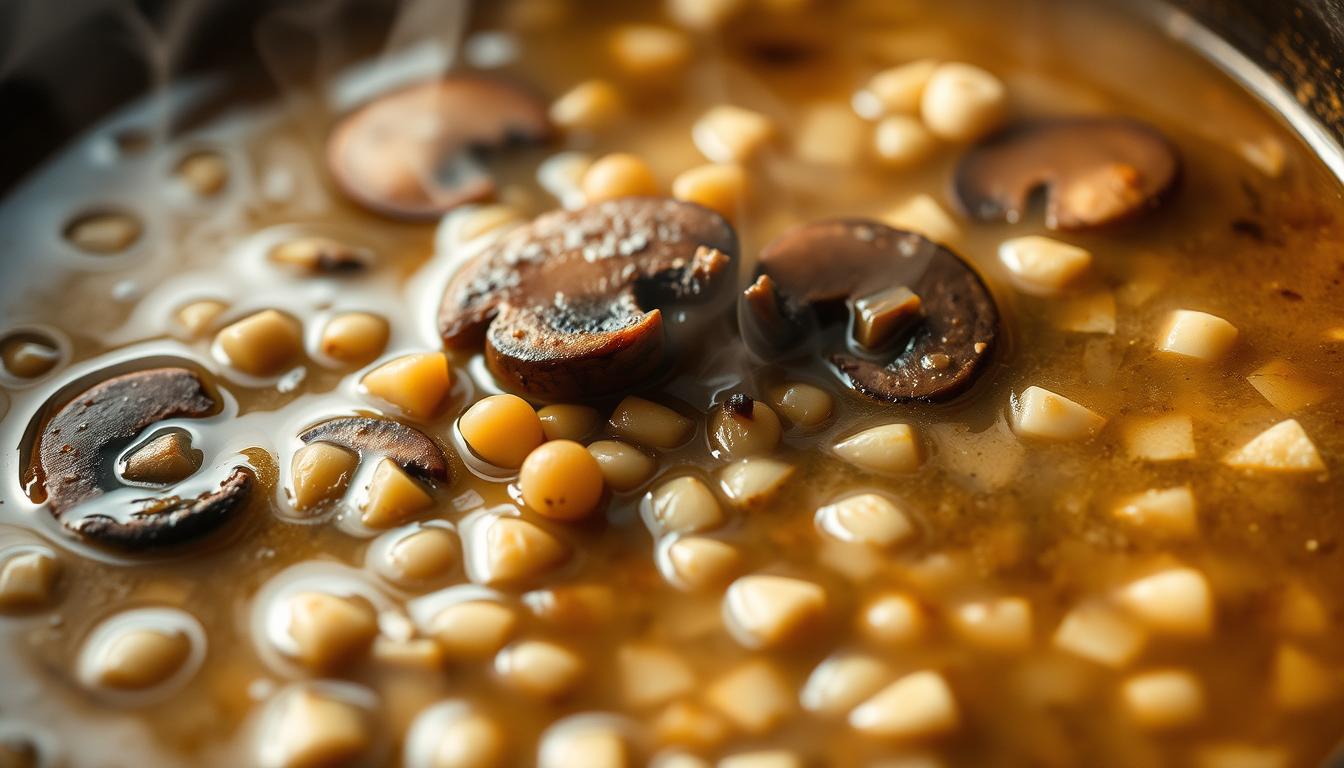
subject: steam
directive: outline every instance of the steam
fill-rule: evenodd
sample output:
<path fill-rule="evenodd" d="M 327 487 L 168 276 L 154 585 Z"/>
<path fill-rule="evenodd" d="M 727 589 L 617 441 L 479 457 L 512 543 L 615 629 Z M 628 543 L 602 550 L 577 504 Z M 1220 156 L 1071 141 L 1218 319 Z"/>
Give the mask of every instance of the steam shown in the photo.
<path fill-rule="evenodd" d="M 58 12 L 52 12 L 56 5 L 45 3 L 10 3 L 0 14 L 0 28 L 7 28 L 8 36 L 0 36 L 0 81 L 20 75 L 37 79 L 49 77 L 46 66 L 53 51 L 53 43 L 70 30 L 109 16 L 115 19 L 110 32 L 110 39 L 124 41 L 133 54 L 143 62 L 150 88 L 150 96 L 162 106 L 155 112 L 161 119 L 156 128 L 166 130 L 169 111 L 162 104 L 164 95 L 174 78 L 174 69 L 183 45 L 191 39 L 192 26 L 201 16 L 204 0 L 185 0 L 165 6 L 161 30 L 131 0 L 72 0 L 60 3 Z M 53 89 L 53 95 L 61 99 L 60 89 Z"/>
<path fill-rule="evenodd" d="M 186 0 L 171 6 L 162 32 L 157 31 L 150 21 L 132 4 L 128 3 L 120 8 L 120 16 L 131 37 L 131 43 L 143 58 L 149 75 L 151 112 L 155 117 L 152 130 L 155 144 L 159 145 L 166 141 L 172 118 L 172 107 L 169 95 L 171 85 L 175 78 L 175 69 L 181 47 L 189 37 L 191 23 L 199 17 L 203 0 Z"/>
<path fill-rule="evenodd" d="M 344 0 L 316 0 L 282 7 L 263 18 L 256 26 L 255 43 L 260 57 L 274 81 L 293 119 L 305 134 L 310 151 L 319 154 L 331 117 L 398 87 L 439 77 L 456 64 L 469 19 L 470 0 L 407 0 L 399 6 L 378 56 L 359 64 L 347 65 L 350 52 L 344 48 L 349 31 L 343 23 Z"/>
<path fill-rule="evenodd" d="M 418 46 L 441 50 L 443 57 L 438 73 L 445 71 L 454 61 L 469 19 L 469 0 L 409 0 L 401 10 L 389 33 L 384 53 L 393 54 Z"/>
<path fill-rule="evenodd" d="M 285 6 L 261 20 L 256 31 L 256 47 L 282 93 L 299 109 L 321 108 L 322 112 L 342 111 L 398 86 L 434 78 L 450 70 L 457 60 L 469 18 L 469 0 L 406 0 L 397 11 L 380 54 L 371 61 L 342 69 L 347 52 L 341 49 L 347 30 L 340 28 L 344 0 L 316 0 L 305 4 Z"/>
<path fill-rule="evenodd" d="M 64 30 L 77 25 L 108 10 L 131 5 L 123 0 L 71 0 L 61 4 L 60 13 L 51 13 L 48 4 L 33 2 L 26 3 L 12 2 L 0 5 L 0 30 L 5 30 L 6 34 L 0 34 L 0 81 L 23 71 L 24 65 L 35 58 L 38 52 L 46 50 L 51 41 Z"/>

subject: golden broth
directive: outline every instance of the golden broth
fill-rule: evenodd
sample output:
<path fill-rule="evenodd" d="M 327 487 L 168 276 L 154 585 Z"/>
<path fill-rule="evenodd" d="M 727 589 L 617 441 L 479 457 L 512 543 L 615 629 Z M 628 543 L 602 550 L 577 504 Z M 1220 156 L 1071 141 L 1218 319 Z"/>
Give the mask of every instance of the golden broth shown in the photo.
<path fill-rule="evenodd" d="M 834 215 L 880 217 L 914 194 L 930 194 L 951 211 L 946 182 L 961 150 L 946 145 L 913 171 L 888 171 L 863 157 L 834 168 L 800 161 L 795 151 L 809 109 L 840 105 L 876 70 L 924 57 L 972 62 L 1004 80 L 1014 117 L 1113 112 L 1153 122 L 1179 147 L 1184 184 L 1168 206 L 1124 228 L 1059 236 L 1093 253 L 1091 290 L 1115 296 L 1114 334 L 1061 331 L 1059 301 L 1015 292 L 996 252 L 1005 238 L 1045 232 L 1037 211 L 1011 226 L 959 220 L 954 248 L 985 276 L 1003 315 L 1003 343 L 971 392 L 946 405 L 882 405 L 853 394 L 819 358 L 760 364 L 743 349 L 730 312 L 706 321 L 672 378 L 640 393 L 695 415 L 695 436 L 678 449 L 657 452 L 657 477 L 632 492 L 612 494 L 595 522 L 541 524 L 573 548 L 568 564 L 500 597 L 523 617 L 516 637 L 554 640 L 584 660 L 584 675 L 567 695 L 548 701 L 502 686 L 489 659 L 424 672 L 366 658 L 335 675 L 377 695 L 368 764 L 398 764 L 406 731 L 424 707 L 445 698 L 470 700 L 499 721 L 512 751 L 504 765 L 534 765 L 541 733 L 569 714 L 619 713 L 641 762 L 668 748 L 667 708 L 688 703 L 723 721 L 704 693 L 746 660 L 766 659 L 795 697 L 819 662 L 840 651 L 866 652 L 896 673 L 940 670 L 962 714 L 956 732 L 933 740 L 878 740 L 792 704 L 779 723 L 757 734 L 728 724 L 721 740 L 690 750 L 712 759 L 751 749 L 791 749 L 807 765 L 906 765 L 881 759 L 923 755 L 934 765 L 1192 765 L 1229 745 L 1262 749 L 1291 765 L 1318 765 L 1342 733 L 1344 660 L 1338 647 L 1344 574 L 1337 547 L 1344 514 L 1344 365 L 1340 185 L 1296 137 L 1235 83 L 1136 21 L 1086 3 L 818 2 L 795 15 L 755 8 L 719 32 L 694 36 L 691 62 L 660 87 L 619 77 L 605 46 L 614 24 L 663 20 L 654 4 L 578 3 L 540 27 L 522 24 L 520 3 L 480 8 L 467 37 L 504 29 L 520 54 L 506 69 L 552 97 L 591 77 L 611 78 L 631 107 L 613 129 L 519 152 L 500 164 L 502 199 L 528 218 L 559 205 L 536 181 L 538 162 L 561 150 L 634 153 L 647 160 L 665 193 L 677 173 L 702 163 L 690 126 L 708 107 L 728 102 L 766 113 L 783 135 L 750 170 L 751 195 L 735 221 L 746 279 L 762 246 L 791 225 Z M 283 104 L 240 111 L 128 157 L 107 150 L 118 130 L 147 128 L 153 111 L 133 107 L 70 147 L 0 205 L 5 244 L 2 330 L 36 328 L 55 338 L 63 361 L 35 381 L 4 381 L 0 547 L 46 543 L 64 566 L 49 607 L 0 617 L 0 723 L 77 765 L 253 765 L 266 702 L 285 685 L 314 677 L 277 658 L 258 620 L 258 595 L 320 562 L 319 583 L 367 585 L 398 615 L 420 594 L 467 582 L 461 567 L 428 590 L 398 590 L 364 566 L 373 534 L 346 520 L 372 466 L 361 467 L 344 506 L 312 518 L 295 512 L 285 490 L 300 430 L 329 416 L 392 411 L 360 393 L 359 379 L 383 360 L 441 348 L 433 317 L 447 274 L 475 244 L 454 240 L 452 226 L 396 224 L 355 207 L 324 183 L 322 144 L 328 122 Z M 186 360 L 215 374 L 226 401 L 222 415 L 189 424 L 209 469 L 245 456 L 263 489 L 240 524 L 171 556 L 111 554 L 74 539 L 22 490 L 36 413 L 78 380 L 149 358 Z M 777 651 L 746 650 L 723 625 L 722 589 L 687 594 L 666 581 L 638 507 L 664 479 L 690 473 L 715 485 L 723 463 L 711 457 L 704 415 L 732 391 L 764 399 L 775 384 L 809 381 L 832 393 L 835 413 L 818 429 L 788 428 L 775 456 L 797 468 L 783 491 L 761 509 L 723 508 L 728 522 L 711 534 L 740 550 L 743 571 L 797 575 L 825 588 L 826 622 L 804 640 Z M 1199 570 L 1213 589 L 1216 621 L 1207 639 L 1158 637 L 1120 670 L 1057 649 L 1051 638 L 1069 610 L 1178 563 Z M 136 607 L 179 607 L 198 619 L 207 640 L 198 672 L 165 699 L 132 701 L 85 688 L 74 663 L 96 624 Z M 228 305 L 213 328 L 268 307 L 301 320 L 308 352 L 290 375 L 262 381 L 235 372 L 213 355 L 211 334 L 189 340 L 172 318 L 182 304 L 207 297 Z M 1287 360 L 1326 393 L 1295 413 L 1329 470 L 1296 476 L 1238 472 L 1220 459 L 1285 416 L 1248 384 L 1247 375 L 1273 360 Z M 892 494 L 907 505 L 919 531 L 914 542 L 883 553 L 834 546 L 813 525 L 816 509 L 857 488 Z M 1187 669 L 1203 686 L 1204 711 L 1195 723 L 1168 731 L 1146 731 L 1124 712 L 1118 690 L 1131 674 L 1166 668 Z M 1011 396 L 1034 384 L 1066 395 L 1109 419 L 1106 429 L 1086 443 L 1049 444 L 1016 437 L 1005 423 Z M 1159 357 L 1153 343 L 1168 312 L 1180 308 L 1208 311 L 1236 325 L 1242 341 L 1229 360 L 1206 366 Z M 920 469 L 893 479 L 856 468 L 828 451 L 836 439 L 893 420 L 914 425 L 926 455 Z M 326 365 L 312 353 L 324 321 L 341 310 L 367 310 L 389 319 L 392 334 L 379 360 L 356 370 Z M 626 702 L 618 657 L 631 642 L 667 648 L 693 672 L 693 688 L 648 708 Z M 358 275 L 311 277 L 268 261 L 268 249 L 292 235 L 313 233 L 340 238 L 376 253 L 375 267 Z M 1198 503 L 1198 535 L 1173 540 L 1116 519 L 1110 510 L 1127 493 L 1189 485 Z M 966 601 L 1015 597 L 1030 603 L 1029 647 L 998 653 L 968 641 L 951 619 Z M 1136 418 L 1176 411 L 1192 418 L 1197 457 L 1163 464 L 1130 459 L 1122 435 Z M 134 214 L 145 230 L 124 254 L 84 255 L 60 239 L 72 217 L 111 205 Z M 455 388 L 435 418 L 411 423 L 456 452 L 465 449 L 453 423 L 470 403 L 498 389 L 478 356 L 451 354 Z M 515 499 L 509 479 L 483 477 L 452 455 L 453 481 L 434 490 L 435 508 L 422 518 L 450 520 Z M 862 606 L 889 591 L 914 597 L 927 611 L 928 635 L 905 645 L 871 640 L 859 628 Z M 1316 705 L 1288 712 L 1275 702 L 1273 658 L 1286 643 L 1320 661 L 1331 691 Z M 571 627 L 530 610 L 522 592 L 582 583 L 611 590 L 610 612 Z M 197 200 L 173 179 L 175 163 L 198 148 L 216 149 L 229 165 L 221 193 Z M 1281 147 L 1283 172 L 1269 175 L 1245 160 L 1245 146 Z M 1303 593 L 1322 608 L 1314 627 L 1283 619 Z M 593 402 L 605 421 L 620 398 Z"/>

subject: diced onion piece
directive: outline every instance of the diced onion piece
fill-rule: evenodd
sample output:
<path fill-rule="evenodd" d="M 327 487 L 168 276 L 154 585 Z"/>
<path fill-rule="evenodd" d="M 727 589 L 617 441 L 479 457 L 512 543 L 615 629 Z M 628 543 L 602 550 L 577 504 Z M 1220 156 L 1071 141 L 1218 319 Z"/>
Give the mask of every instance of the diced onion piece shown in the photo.
<path fill-rule="evenodd" d="M 969 644 L 988 651 L 1005 652 L 1021 652 L 1030 648 L 1033 635 L 1032 605 L 1024 598 L 1009 597 L 989 600 L 976 600 L 963 603 L 955 607 L 948 618 L 955 633 Z"/>
<path fill-rule="evenodd" d="M 823 588 L 812 582 L 784 576 L 757 574 L 739 578 L 727 590 L 723 604 L 725 622 L 736 639 L 748 648 L 766 648 L 784 645 L 798 640 L 823 617 L 827 604 L 827 595 Z"/>
<path fill-rule="evenodd" d="M 748 661 L 720 676 L 705 692 L 705 700 L 738 727 L 749 734 L 758 735 L 769 732 L 796 709 L 793 691 L 774 664 L 762 658 Z"/>
<path fill-rule="evenodd" d="M 1279 473 L 1320 472 L 1325 470 L 1325 465 L 1314 444 L 1297 420 L 1289 419 L 1280 422 L 1261 433 L 1240 448 L 1226 456 L 1222 462 L 1237 469 Z"/>
<path fill-rule="evenodd" d="M 1339 671 L 1328 667 L 1313 655 L 1292 644 L 1283 644 L 1276 650 L 1271 675 L 1271 693 L 1276 707 L 1286 711 L 1301 711 L 1315 708 L 1338 698 L 1344 690 Z"/>
<path fill-rule="evenodd" d="M 934 671 L 922 671 L 905 676 L 890 684 L 852 711 L 849 716 L 849 725 L 859 732 L 880 737 L 910 739 L 931 737 L 951 732 L 958 727 L 960 719 L 959 709 L 951 689 L 942 675 Z"/>
<path fill-rule="evenodd" d="M 1274 407 L 1284 413 L 1291 413 L 1323 401 L 1329 396 L 1330 390 L 1323 385 L 1309 379 L 1285 360 L 1274 360 L 1262 366 L 1247 376 L 1247 381 Z"/>
<path fill-rule="evenodd" d="M 875 426 L 842 440 L 836 444 L 834 450 L 840 458 L 863 469 L 884 473 L 904 473 L 914 471 L 922 462 L 922 451 L 913 428 L 907 424 L 898 423 Z"/>
<path fill-rule="evenodd" d="M 1192 724 L 1203 716 L 1205 705 L 1202 685 L 1198 679 L 1188 671 L 1175 669 L 1146 672 L 1132 676 L 1122 684 L 1121 695 L 1125 708 L 1132 719 L 1142 727 L 1154 730 L 1169 729 Z"/>
<path fill-rule="evenodd" d="M 1209 362 L 1220 360 L 1230 352 L 1238 337 L 1238 329 L 1226 320 L 1208 313 L 1183 309 L 1172 312 L 1159 338 L 1158 349 L 1163 352 L 1178 356 Z"/>
<path fill-rule="evenodd" d="M 1192 459 L 1197 456 L 1193 433 L 1193 424 L 1190 416 L 1183 414 L 1170 414 L 1154 417 L 1137 418 L 1127 421 L 1121 433 L 1128 455 L 1135 460 L 1158 462 Z"/>
<path fill-rule="evenodd" d="M 1087 272 L 1093 262 L 1091 253 L 1082 248 L 1050 238 L 1039 236 L 1025 236 L 1004 241 L 999 247 L 999 258 L 1008 270 L 1010 278 L 1015 286 L 1025 293 L 1040 296 L 1054 296 L 1065 290 Z"/>
<path fill-rule="evenodd" d="M 800 701 L 805 709 L 817 714 L 835 717 L 844 716 L 854 707 L 884 686 L 890 675 L 887 665 L 875 657 L 863 654 L 845 654 L 827 658 L 815 668 L 800 692 Z"/>
<path fill-rule="evenodd" d="M 732 105 L 721 105 L 712 108 L 702 115 L 692 127 L 692 137 L 696 146 L 705 157 L 714 163 L 744 163 L 750 160 L 772 140 L 775 134 L 775 126 L 769 118 L 757 112 Z"/>
<path fill-rule="evenodd" d="M 1108 667 L 1119 668 L 1131 662 L 1144 647 L 1147 637 L 1145 630 L 1123 613 L 1103 604 L 1085 604 L 1070 611 L 1061 622 L 1054 635 L 1052 642 L 1056 648 Z"/>
<path fill-rule="evenodd" d="M 784 485 L 795 472 L 795 466 L 779 460 L 761 457 L 750 457 L 726 466 L 720 473 L 720 485 L 724 492 L 734 504 L 740 507 L 752 507 L 764 504 Z"/>
<path fill-rule="evenodd" d="M 1200 572 L 1188 567 L 1178 567 L 1156 573 L 1127 584 L 1118 594 L 1118 600 L 1127 610 L 1155 632 L 1188 637 L 1206 637 L 1211 633 L 1214 621 L 1214 600 L 1208 581 Z"/>
<path fill-rule="evenodd" d="M 1084 406 L 1066 397 L 1037 386 L 1030 386 L 1014 399 L 1011 415 L 1012 427 L 1017 434 L 1028 437 L 1061 441 L 1080 441 L 1092 437 L 1104 427 L 1106 419 Z"/>
<path fill-rule="evenodd" d="M 933 241 L 945 244 L 954 244 L 961 239 L 961 228 L 955 219 L 932 197 L 926 194 L 918 194 L 906 200 L 879 218 L 882 222 L 894 228 L 918 233 Z"/>
<path fill-rule="evenodd" d="M 1199 528 L 1194 494 L 1188 485 L 1162 489 L 1152 489 L 1120 498 L 1112 510 L 1115 517 L 1143 532 L 1174 538 L 1188 538 L 1197 534 Z"/>

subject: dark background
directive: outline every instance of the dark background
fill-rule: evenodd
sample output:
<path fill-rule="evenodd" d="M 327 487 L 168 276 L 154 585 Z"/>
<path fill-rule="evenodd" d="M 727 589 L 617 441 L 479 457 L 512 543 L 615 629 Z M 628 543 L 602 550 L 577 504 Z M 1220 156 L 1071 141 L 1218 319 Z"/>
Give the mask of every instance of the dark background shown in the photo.
<path fill-rule="evenodd" d="M 335 35 L 343 59 L 376 50 L 396 13 L 399 0 L 0 0 L 0 196 L 4 195 L 26 173 L 83 128 L 152 87 L 155 55 L 161 70 L 171 77 L 225 67 L 234 75 L 235 99 L 267 95 L 275 86 L 256 44 L 259 22 L 280 15 L 321 15 L 324 51 Z M 1344 0 L 1172 0 L 1276 76 L 1344 144 Z M 172 41 L 153 53 L 146 52 L 146 40 Z M 1101 0 L 1136 3 L 1151 0 Z"/>
<path fill-rule="evenodd" d="M 264 98 L 275 93 L 275 80 L 256 46 L 260 21 L 285 15 L 322 17 L 322 28 L 347 30 L 340 41 L 322 40 L 323 48 L 338 48 L 345 59 L 376 51 L 396 14 L 398 0 L 0 0 L 0 149 L 0 197 L 71 137 L 154 86 L 156 68 L 170 79 L 204 71 L 228 69 L 234 99 Z M 201 119 L 206 115 L 177 115 L 179 123 Z"/>

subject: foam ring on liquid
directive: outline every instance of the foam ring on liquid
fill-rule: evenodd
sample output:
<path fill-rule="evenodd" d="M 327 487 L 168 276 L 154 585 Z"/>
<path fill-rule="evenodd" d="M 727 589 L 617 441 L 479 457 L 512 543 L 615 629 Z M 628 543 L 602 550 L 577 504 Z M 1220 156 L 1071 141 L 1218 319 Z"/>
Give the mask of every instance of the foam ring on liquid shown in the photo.
<path fill-rule="evenodd" d="M 136 706 L 166 699 L 186 685 L 200 668 L 206 656 L 207 640 L 205 629 L 195 616 L 176 608 L 154 607 L 128 610 L 114 615 L 100 622 L 89 634 L 82 645 L 76 664 L 76 676 L 85 688 L 111 702 L 131 706 Z M 137 629 L 159 630 L 164 633 L 180 633 L 188 642 L 189 650 L 177 670 L 162 681 L 142 690 L 117 690 L 106 688 L 97 682 L 99 655 L 124 632 Z"/>
<path fill-rule="evenodd" d="M 0 363 L 0 384 L 17 389 L 30 387 L 49 379 L 69 364 L 72 358 L 72 344 L 68 336 L 59 329 L 51 325 L 34 323 L 24 323 L 9 327 L 0 332 L 0 346 L 17 337 L 49 343 L 56 359 L 49 369 L 33 377 L 24 377 L 10 372 L 4 365 Z M 4 398 L 0 395 L 0 418 L 4 415 L 6 407 Z"/>
<path fill-rule="evenodd" d="M 457 584 L 407 601 L 406 610 L 418 631 L 426 636 L 431 634 L 433 620 L 446 608 L 467 602 L 489 602 L 510 607 L 515 605 L 503 592 L 474 584 Z"/>
<path fill-rule="evenodd" d="M 303 592 L 320 592 L 339 597 L 357 596 L 368 601 L 377 613 L 380 627 L 390 621 L 395 622 L 397 616 L 395 603 L 361 570 L 335 562 L 308 561 L 299 563 L 280 572 L 265 583 L 253 598 L 250 614 L 250 632 L 256 652 L 268 668 L 288 677 L 303 677 L 309 674 L 297 660 L 298 646 L 289 631 L 291 618 L 290 599 Z"/>
<path fill-rule="evenodd" d="M 32 749 L 28 754 L 36 758 L 30 768 L 53 768 L 66 765 L 65 757 L 58 741 L 51 733 L 45 730 L 38 723 L 16 720 L 0 721 L 0 745 L 23 745 Z M 17 765 L 29 765 L 21 760 Z"/>
<path fill-rule="evenodd" d="M 395 528 L 380 535 L 372 542 L 365 555 L 365 567 L 383 580 L 400 589 L 413 589 L 443 581 L 449 574 L 460 567 L 463 555 L 461 543 L 454 526 L 447 520 L 427 520 Z M 421 579 L 408 578 L 392 572 L 391 567 L 394 550 L 402 542 L 427 529 L 446 531 L 453 537 L 456 551 L 456 559 L 444 572 L 437 575 Z"/>

